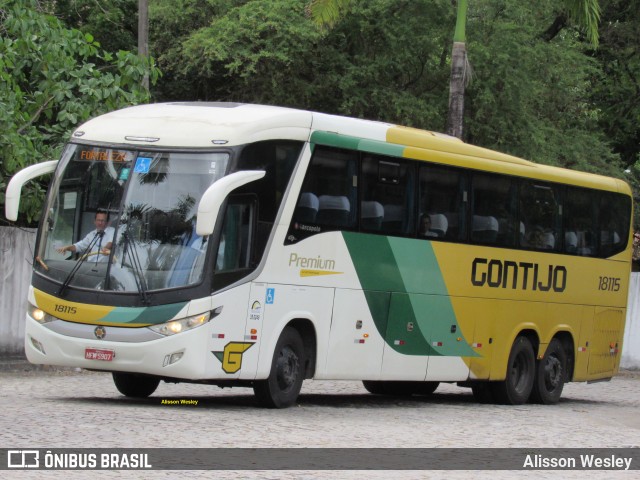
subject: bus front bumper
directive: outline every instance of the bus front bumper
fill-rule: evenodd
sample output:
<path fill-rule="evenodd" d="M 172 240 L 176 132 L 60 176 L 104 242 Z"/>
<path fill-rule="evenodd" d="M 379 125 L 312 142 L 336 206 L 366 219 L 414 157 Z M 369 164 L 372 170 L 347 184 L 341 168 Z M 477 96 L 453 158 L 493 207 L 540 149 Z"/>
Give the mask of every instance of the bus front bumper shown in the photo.
<path fill-rule="evenodd" d="M 228 375 L 223 372 L 213 357 L 203 357 L 207 353 L 206 344 L 207 336 L 202 327 L 172 336 L 160 336 L 155 339 L 143 342 L 109 341 L 110 332 L 117 327 L 102 327 L 94 325 L 82 325 L 85 331 L 83 336 L 72 336 L 56 332 L 45 324 L 41 324 L 27 314 L 25 332 L 25 351 L 27 359 L 32 363 L 97 370 L 140 373 L 172 378 L 194 380 L 218 378 L 229 379 Z M 93 333 L 93 339 L 86 335 L 87 329 Z M 77 323 L 74 328 L 79 328 Z"/>

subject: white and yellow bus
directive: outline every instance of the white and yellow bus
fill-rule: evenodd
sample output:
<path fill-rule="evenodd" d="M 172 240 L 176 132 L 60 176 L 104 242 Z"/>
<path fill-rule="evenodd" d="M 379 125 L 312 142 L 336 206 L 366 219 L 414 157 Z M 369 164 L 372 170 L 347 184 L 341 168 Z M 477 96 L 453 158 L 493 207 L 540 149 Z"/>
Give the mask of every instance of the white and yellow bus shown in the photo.
<path fill-rule="evenodd" d="M 252 387 L 261 405 L 284 408 L 296 402 L 304 378 L 360 380 L 372 394 L 431 394 L 441 381 L 471 388 L 478 401 L 558 403 L 565 382 L 609 380 L 619 368 L 630 270 L 632 201 L 629 187 L 620 180 L 541 165 L 471 145 L 440 134 L 376 122 L 277 107 L 218 103 L 169 103 L 128 108 L 92 119 L 75 130 L 59 161 L 40 163 L 18 173 L 7 188 L 7 218 L 16 219 L 21 185 L 40 174 L 54 172 L 38 235 L 25 333 L 26 355 L 31 362 L 112 372 L 116 388 L 126 396 L 145 397 L 153 393 L 161 381 Z"/>

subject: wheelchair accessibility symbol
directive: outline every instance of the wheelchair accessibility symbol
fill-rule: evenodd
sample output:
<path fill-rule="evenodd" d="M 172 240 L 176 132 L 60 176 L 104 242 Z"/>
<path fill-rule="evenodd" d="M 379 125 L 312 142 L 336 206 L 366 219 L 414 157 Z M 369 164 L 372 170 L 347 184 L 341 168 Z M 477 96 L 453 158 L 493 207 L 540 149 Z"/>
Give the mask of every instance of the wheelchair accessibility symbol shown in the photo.
<path fill-rule="evenodd" d="M 149 172 L 151 164 L 152 158 L 148 157 L 138 157 L 134 168 L 134 173 L 136 173 L 145 174 Z"/>
<path fill-rule="evenodd" d="M 273 288 L 268 288 L 266 291 L 266 301 L 265 299 L 266 304 L 272 304 L 274 303 L 275 289 Z"/>

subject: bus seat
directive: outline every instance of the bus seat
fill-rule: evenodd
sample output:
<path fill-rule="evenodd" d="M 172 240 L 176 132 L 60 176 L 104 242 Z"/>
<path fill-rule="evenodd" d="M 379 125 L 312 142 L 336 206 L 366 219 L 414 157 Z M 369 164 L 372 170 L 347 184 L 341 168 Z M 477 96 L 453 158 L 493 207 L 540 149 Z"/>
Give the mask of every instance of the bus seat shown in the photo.
<path fill-rule="evenodd" d="M 335 226 L 348 226 L 349 222 L 350 203 L 347 197 L 343 196 L 321 195 L 319 198 L 319 208 L 316 219 L 317 223 Z"/>
<path fill-rule="evenodd" d="M 371 230 L 381 230 L 382 222 L 384 215 L 384 207 L 378 201 L 363 201 L 361 204 L 361 225 L 364 229 Z"/>
<path fill-rule="evenodd" d="M 431 231 L 437 234 L 437 236 L 441 238 L 445 236 L 447 232 L 448 228 L 448 220 L 444 214 L 430 214 L 431 224 Z"/>
<path fill-rule="evenodd" d="M 294 220 L 303 223 L 315 223 L 317 214 L 319 207 L 319 201 L 317 196 L 310 192 L 302 192 L 300 198 L 295 210 L 294 216 Z"/>
<path fill-rule="evenodd" d="M 459 214 L 456 212 L 445 212 L 444 214 L 447 220 L 448 226 L 446 234 L 447 238 L 454 239 L 458 239 L 460 233 L 459 230 Z"/>
<path fill-rule="evenodd" d="M 565 234 L 565 251 L 569 253 L 574 253 L 577 251 L 578 237 L 576 231 L 566 231 Z"/>
<path fill-rule="evenodd" d="M 484 216 L 474 215 L 472 225 L 472 240 L 484 243 L 495 243 L 497 239 L 499 227 L 499 222 L 494 216 Z"/>
<path fill-rule="evenodd" d="M 390 232 L 401 232 L 403 229 L 403 208 L 399 205 L 392 204 L 390 205 L 385 205 L 384 207 L 383 230 Z"/>

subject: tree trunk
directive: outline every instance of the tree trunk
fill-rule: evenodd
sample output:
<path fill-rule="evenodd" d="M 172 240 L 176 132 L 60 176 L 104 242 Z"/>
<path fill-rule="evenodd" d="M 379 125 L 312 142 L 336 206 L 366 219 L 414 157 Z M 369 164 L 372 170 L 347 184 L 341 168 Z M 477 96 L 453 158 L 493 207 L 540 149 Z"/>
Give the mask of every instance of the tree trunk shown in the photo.
<path fill-rule="evenodd" d="M 454 42 L 452 52 L 451 69 L 450 86 L 449 105 L 446 132 L 451 135 L 461 139 L 463 131 L 464 102 L 465 88 L 466 49 L 466 42 Z"/>
<path fill-rule="evenodd" d="M 148 0 L 138 0 L 138 54 L 148 60 L 149 54 L 148 41 L 149 33 L 148 10 Z M 144 75 L 142 83 L 147 92 L 149 91 L 149 75 L 147 70 Z"/>

